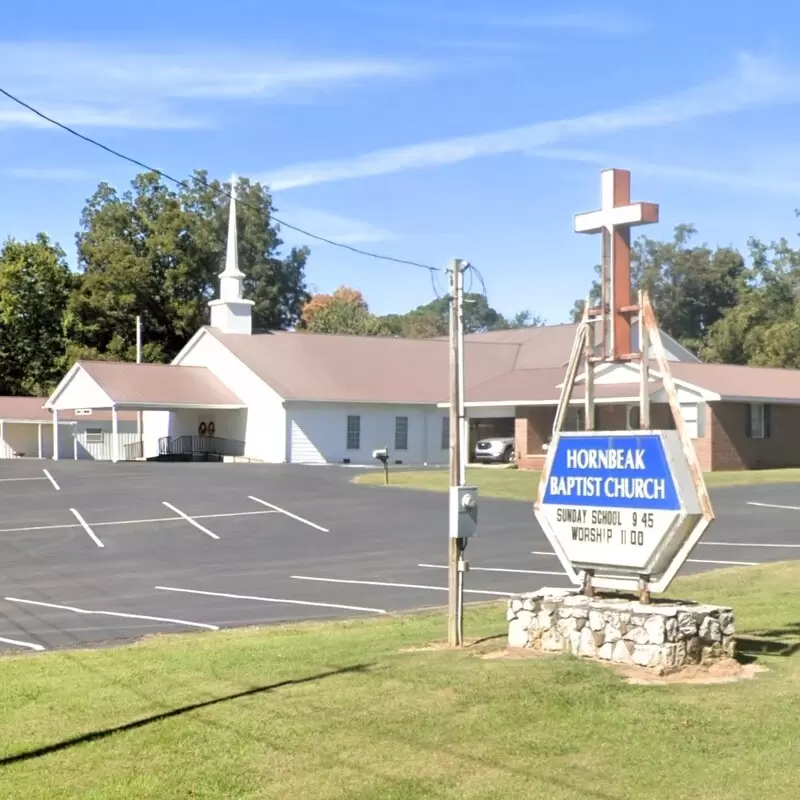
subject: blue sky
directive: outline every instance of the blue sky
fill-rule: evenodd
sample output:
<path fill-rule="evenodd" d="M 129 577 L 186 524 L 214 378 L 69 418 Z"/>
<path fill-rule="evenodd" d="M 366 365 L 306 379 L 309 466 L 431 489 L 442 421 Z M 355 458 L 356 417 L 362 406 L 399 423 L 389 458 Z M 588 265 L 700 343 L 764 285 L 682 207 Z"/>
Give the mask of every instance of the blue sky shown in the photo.
<path fill-rule="evenodd" d="M 800 205 L 800 157 L 795 137 L 800 119 L 800 61 L 794 52 L 800 9 L 785 0 L 746 2 L 593 3 L 456 0 L 299 0 L 279 5 L 258 0 L 82 1 L 80 13 L 52 0 L 29 0 L 6 9 L 0 48 L 0 86 L 86 134 L 179 177 L 199 167 L 224 180 L 233 172 L 269 183 L 280 217 L 315 232 L 363 248 L 444 268 L 452 257 L 467 258 L 483 271 L 491 304 L 508 315 L 525 307 L 554 323 L 564 321 L 575 298 L 586 294 L 599 253 L 598 237 L 573 234 L 573 214 L 598 206 L 601 168 L 631 168 L 633 199 L 660 203 L 661 222 L 646 229 L 650 236 L 667 238 L 678 222 L 695 222 L 701 241 L 745 247 L 748 236 L 793 239 L 799 227 L 793 210 Z M 28 238 L 45 229 L 74 257 L 74 236 L 84 202 L 102 179 L 124 189 L 136 169 L 37 120 L 0 96 L 0 235 Z M 312 289 L 329 292 L 342 283 L 361 289 L 375 313 L 402 312 L 433 299 L 427 272 L 366 258 L 310 241 L 312 251 L 307 274 Z M 307 243 L 285 229 L 286 244 Z"/>

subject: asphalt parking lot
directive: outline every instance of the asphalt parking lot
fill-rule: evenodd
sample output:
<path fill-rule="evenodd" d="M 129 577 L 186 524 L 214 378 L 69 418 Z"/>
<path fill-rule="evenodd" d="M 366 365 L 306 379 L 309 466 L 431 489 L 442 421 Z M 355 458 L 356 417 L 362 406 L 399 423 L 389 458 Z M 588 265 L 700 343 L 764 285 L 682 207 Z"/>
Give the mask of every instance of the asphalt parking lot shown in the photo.
<path fill-rule="evenodd" d="M 279 465 L 63 462 L 23 460 L 0 463 L 0 652 L 105 644 L 154 633 L 200 630 L 297 620 L 374 615 L 446 604 L 447 503 L 443 494 L 353 485 L 354 469 Z M 683 574 L 726 566 L 792 559 L 800 556 L 800 485 L 787 484 L 712 490 L 717 520 L 684 567 Z M 480 535 L 467 546 L 466 602 L 498 598 L 541 587 L 569 585 L 527 503 L 483 498 L 480 507 Z"/>

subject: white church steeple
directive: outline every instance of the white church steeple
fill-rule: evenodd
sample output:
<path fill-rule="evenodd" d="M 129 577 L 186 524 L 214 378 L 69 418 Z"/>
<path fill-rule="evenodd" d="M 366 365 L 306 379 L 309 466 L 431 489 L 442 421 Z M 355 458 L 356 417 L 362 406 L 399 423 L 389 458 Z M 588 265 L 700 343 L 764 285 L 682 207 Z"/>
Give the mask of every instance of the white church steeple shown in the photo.
<path fill-rule="evenodd" d="M 209 302 L 211 313 L 211 327 L 227 333 L 252 334 L 252 311 L 253 301 L 243 299 L 243 282 L 245 275 L 240 271 L 238 263 L 238 241 L 236 211 L 236 179 L 234 174 L 231 179 L 231 195 L 225 265 L 223 271 L 219 274 L 220 282 L 220 291 L 219 298 Z"/>

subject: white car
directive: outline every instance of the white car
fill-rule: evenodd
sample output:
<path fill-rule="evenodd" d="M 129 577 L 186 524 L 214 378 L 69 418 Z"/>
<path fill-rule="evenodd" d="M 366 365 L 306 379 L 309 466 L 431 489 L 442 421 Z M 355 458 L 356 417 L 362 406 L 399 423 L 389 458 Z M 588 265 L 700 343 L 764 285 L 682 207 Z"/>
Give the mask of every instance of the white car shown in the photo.
<path fill-rule="evenodd" d="M 475 461 L 498 462 L 512 462 L 515 456 L 514 449 L 514 437 L 493 437 L 479 440 L 476 444 L 474 451 L 474 457 Z"/>

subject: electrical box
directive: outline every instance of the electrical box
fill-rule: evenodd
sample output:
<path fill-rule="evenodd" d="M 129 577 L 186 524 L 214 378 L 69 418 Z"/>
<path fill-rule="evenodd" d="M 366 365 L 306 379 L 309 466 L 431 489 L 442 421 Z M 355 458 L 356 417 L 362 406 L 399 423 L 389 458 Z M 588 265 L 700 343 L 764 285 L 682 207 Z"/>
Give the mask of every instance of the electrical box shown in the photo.
<path fill-rule="evenodd" d="M 469 538 L 476 535 L 478 518 L 478 489 L 474 486 L 459 486 L 450 488 L 450 515 L 449 534 L 450 538 Z"/>

